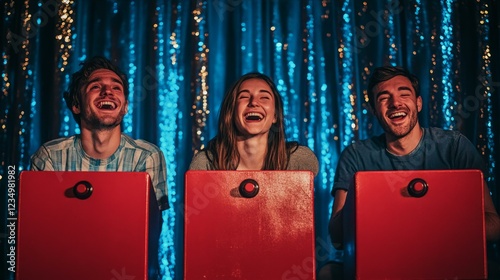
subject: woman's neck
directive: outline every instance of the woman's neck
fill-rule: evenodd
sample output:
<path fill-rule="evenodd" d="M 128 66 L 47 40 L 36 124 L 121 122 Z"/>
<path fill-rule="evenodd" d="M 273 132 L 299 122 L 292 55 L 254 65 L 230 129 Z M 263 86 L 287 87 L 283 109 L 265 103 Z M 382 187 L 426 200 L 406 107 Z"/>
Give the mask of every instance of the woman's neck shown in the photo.
<path fill-rule="evenodd" d="M 268 135 L 260 135 L 254 137 L 243 139 L 245 140 L 237 140 L 237 148 L 240 156 L 240 160 L 238 165 L 237 170 L 261 170 L 264 166 L 265 159 L 267 154 Z"/>

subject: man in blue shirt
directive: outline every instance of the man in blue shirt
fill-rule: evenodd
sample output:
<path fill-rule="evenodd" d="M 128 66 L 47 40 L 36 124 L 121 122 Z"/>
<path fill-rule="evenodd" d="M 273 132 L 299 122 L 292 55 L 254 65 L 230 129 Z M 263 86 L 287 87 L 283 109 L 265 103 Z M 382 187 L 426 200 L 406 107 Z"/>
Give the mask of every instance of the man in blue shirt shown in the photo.
<path fill-rule="evenodd" d="M 335 198 L 329 228 L 333 244 L 337 248 L 342 248 L 343 242 L 342 211 L 354 174 L 358 171 L 404 170 L 474 169 L 479 169 L 485 172 L 486 168 L 482 158 L 475 147 L 465 136 L 455 131 L 447 131 L 437 128 L 422 128 L 419 123 L 417 115 L 422 110 L 422 99 L 419 93 L 418 79 L 404 68 L 388 66 L 377 68 L 369 80 L 368 91 L 369 101 L 374 113 L 385 132 L 379 136 L 352 144 L 343 151 L 336 170 L 332 194 Z M 485 183 L 484 196 L 486 231 L 486 237 L 488 241 L 500 240 L 500 219 L 491 198 L 487 185 Z"/>

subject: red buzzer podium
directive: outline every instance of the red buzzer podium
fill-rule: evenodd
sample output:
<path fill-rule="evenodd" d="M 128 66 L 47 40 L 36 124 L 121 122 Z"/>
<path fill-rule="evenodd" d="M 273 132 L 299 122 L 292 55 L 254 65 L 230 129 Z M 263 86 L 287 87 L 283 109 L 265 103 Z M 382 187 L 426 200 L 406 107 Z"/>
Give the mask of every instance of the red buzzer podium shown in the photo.
<path fill-rule="evenodd" d="M 368 171 L 355 173 L 353 188 L 349 191 L 344 210 L 344 241 L 345 273 L 348 279 L 485 279 L 487 275 L 484 206 L 483 174 L 478 170 L 435 170 L 433 171 Z"/>
<path fill-rule="evenodd" d="M 149 176 L 146 172 L 67 172 L 25 171 L 20 174 L 19 193 L 17 247 L 18 265 L 16 276 L 18 280 L 35 279 L 109 280 L 114 279 L 148 279 L 148 267 L 154 266 L 153 261 L 157 261 L 157 247 L 161 218 Z"/>
<path fill-rule="evenodd" d="M 185 175 L 185 214 L 184 279 L 194 280 L 205 279 L 315 279 L 315 251 L 313 187 L 313 173 L 308 171 L 188 171 Z"/>

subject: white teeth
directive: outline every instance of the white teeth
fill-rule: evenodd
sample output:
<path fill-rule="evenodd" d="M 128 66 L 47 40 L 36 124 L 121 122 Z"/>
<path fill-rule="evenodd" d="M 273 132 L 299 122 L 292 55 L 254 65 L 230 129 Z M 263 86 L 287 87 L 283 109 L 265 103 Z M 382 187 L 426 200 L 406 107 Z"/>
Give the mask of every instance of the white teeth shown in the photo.
<path fill-rule="evenodd" d="M 249 113 L 245 116 L 254 116 L 263 117 L 262 114 L 254 112 L 250 112 L 252 113 Z"/>
<path fill-rule="evenodd" d="M 245 116 L 245 118 L 249 118 L 256 119 L 256 118 L 261 119 L 264 117 L 262 114 L 255 112 L 249 112 L 251 113 L 247 113 Z"/>
<path fill-rule="evenodd" d="M 116 106 L 113 102 L 107 101 L 102 101 L 98 103 L 98 107 L 100 108 L 107 107 L 113 109 L 117 108 L 116 107 Z"/>
<path fill-rule="evenodd" d="M 391 118 L 398 117 L 403 117 L 407 115 L 406 113 L 402 112 L 398 112 L 393 114 L 392 113 L 389 117 Z"/>

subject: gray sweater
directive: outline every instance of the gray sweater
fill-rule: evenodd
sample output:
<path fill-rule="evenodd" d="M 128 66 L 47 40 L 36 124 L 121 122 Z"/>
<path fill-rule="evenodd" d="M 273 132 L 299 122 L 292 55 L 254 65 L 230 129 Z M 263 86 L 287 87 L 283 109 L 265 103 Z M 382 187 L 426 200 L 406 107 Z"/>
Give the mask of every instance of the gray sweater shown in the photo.
<path fill-rule="evenodd" d="M 313 172 L 315 176 L 318 174 L 319 169 L 319 165 L 318 160 L 314 153 L 308 147 L 304 146 L 298 146 L 298 148 L 290 155 L 290 159 L 287 170 L 308 170 Z M 214 166 L 210 162 L 207 157 L 205 152 L 201 151 L 194 155 L 189 168 L 191 170 L 214 170 Z"/>

